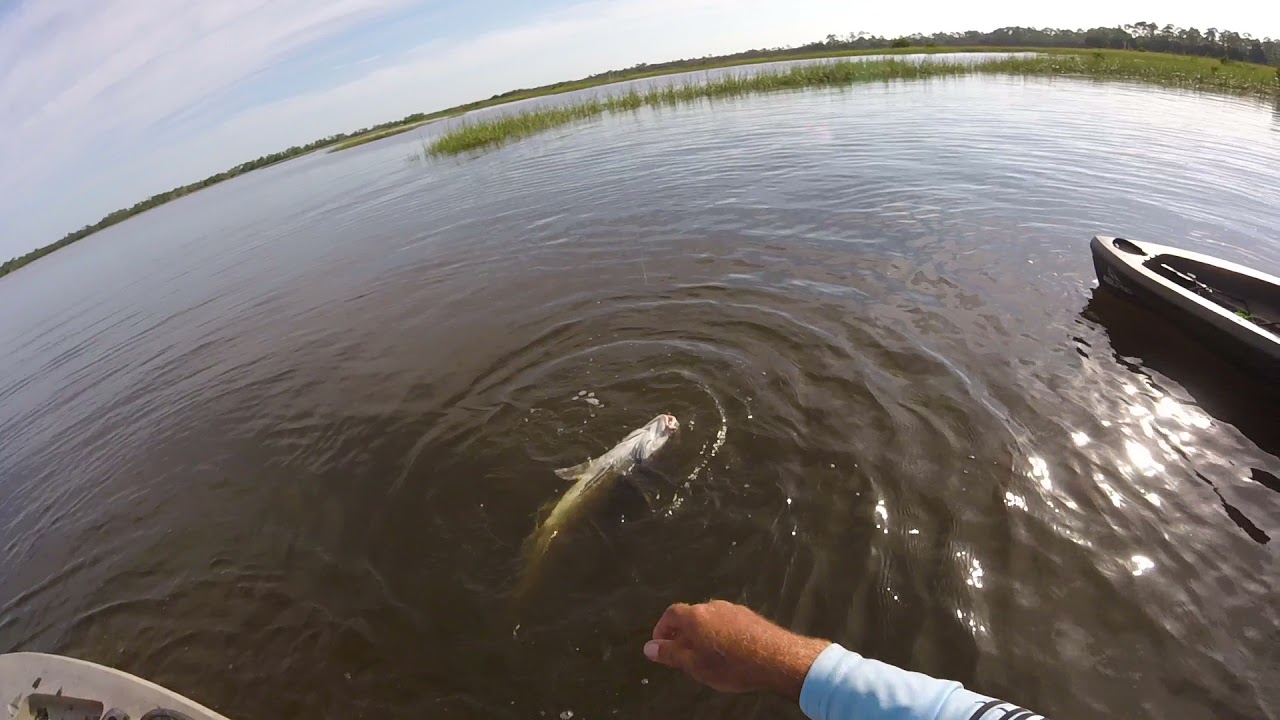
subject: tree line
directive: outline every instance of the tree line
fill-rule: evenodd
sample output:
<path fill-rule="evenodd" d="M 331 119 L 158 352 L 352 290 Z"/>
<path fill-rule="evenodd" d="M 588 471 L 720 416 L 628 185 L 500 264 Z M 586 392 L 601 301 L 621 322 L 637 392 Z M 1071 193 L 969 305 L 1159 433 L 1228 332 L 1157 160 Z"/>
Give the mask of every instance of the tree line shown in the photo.
<path fill-rule="evenodd" d="M 727 55 L 678 60 L 659 64 L 640 64 L 624 70 L 596 74 L 580 80 L 506 92 L 484 100 L 433 113 L 415 113 L 401 119 L 347 133 L 340 133 L 260 157 L 199 181 L 158 194 L 110 214 L 95 223 L 74 231 L 57 241 L 0 264 L 0 277 L 89 235 L 162 204 L 239 175 L 286 160 L 361 135 L 459 113 L 521 97 L 622 79 L 639 74 L 652 74 L 762 59 L 920 46 L 929 47 L 1062 48 L 1109 48 L 1216 57 L 1225 60 L 1280 66 L 1280 40 L 1255 38 L 1247 34 L 1213 28 L 1203 31 L 1141 21 L 1130 25 L 1075 30 L 1044 28 L 1005 27 L 988 32 L 973 31 L 913 35 L 891 38 L 862 33 L 850 33 L 842 37 L 832 34 L 821 40 L 797 47 L 763 48 Z"/>
<path fill-rule="evenodd" d="M 767 58 L 917 47 L 1065 48 L 1120 49 L 1212 57 L 1235 61 L 1280 66 L 1280 39 L 1258 39 L 1248 34 L 1212 28 L 1202 32 L 1197 29 L 1141 22 L 1130 25 L 1075 30 L 1046 28 L 1004 27 L 988 32 L 972 31 L 910 35 L 892 38 L 865 33 L 850 33 L 844 36 L 830 34 L 824 39 L 803 45 L 756 49 L 728 55 L 680 60 L 655 64 L 640 64 L 626 70 L 598 74 L 587 79 L 611 77 L 622 78 L 629 74 L 685 69 Z"/>
<path fill-rule="evenodd" d="M 1280 39 L 1261 39 L 1232 31 L 1210 28 L 1203 32 L 1195 28 L 1183 28 L 1146 22 L 1116 27 L 1099 27 L 1086 30 L 1039 29 L 1016 27 L 1001 28 L 988 33 L 971 31 L 960 33 L 940 33 L 932 35 L 912 35 L 904 38 L 912 45 L 959 46 L 969 45 L 1125 49 L 1222 58 L 1234 61 L 1280 66 Z M 844 41 L 857 41 L 856 35 Z M 826 41 L 839 40 L 829 35 Z"/>

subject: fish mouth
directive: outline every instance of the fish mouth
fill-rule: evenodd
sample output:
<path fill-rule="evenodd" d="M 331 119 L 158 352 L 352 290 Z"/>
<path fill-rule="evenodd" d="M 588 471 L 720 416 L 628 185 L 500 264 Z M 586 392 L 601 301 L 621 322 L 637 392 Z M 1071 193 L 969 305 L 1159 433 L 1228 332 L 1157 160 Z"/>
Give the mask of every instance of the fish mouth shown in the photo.
<path fill-rule="evenodd" d="M 675 416 L 669 414 L 665 414 L 661 416 L 663 430 L 673 433 L 679 430 L 680 426 L 679 422 Z"/>

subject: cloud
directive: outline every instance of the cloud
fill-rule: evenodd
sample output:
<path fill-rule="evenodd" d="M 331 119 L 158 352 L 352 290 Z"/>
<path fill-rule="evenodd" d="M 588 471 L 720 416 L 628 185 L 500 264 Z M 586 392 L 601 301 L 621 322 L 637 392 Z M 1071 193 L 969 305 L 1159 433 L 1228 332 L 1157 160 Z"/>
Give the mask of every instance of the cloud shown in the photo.
<path fill-rule="evenodd" d="M 271 3 L 243 0 L 151 3 L 140 0 L 102 0 L 90 3 L 34 1 L 21 2 L 0 21 L 0 153 L 5 160 L 0 182 L 0 193 L 38 205 L 36 192 L 71 174 L 86 172 L 86 158 L 108 160 L 147 150 L 146 141 L 164 121 L 203 104 L 306 47 L 407 7 L 407 0 L 287 0 Z M 55 238 L 33 238 L 29 245 L 40 245 Z"/>

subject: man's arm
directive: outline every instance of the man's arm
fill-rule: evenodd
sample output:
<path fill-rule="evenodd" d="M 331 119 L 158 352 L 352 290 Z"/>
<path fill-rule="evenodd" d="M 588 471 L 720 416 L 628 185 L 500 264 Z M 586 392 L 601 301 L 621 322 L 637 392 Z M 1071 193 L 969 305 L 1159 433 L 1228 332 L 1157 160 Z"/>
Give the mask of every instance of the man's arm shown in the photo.
<path fill-rule="evenodd" d="M 644 646 L 644 654 L 651 660 L 680 669 L 698 681 L 722 692 L 769 691 L 799 702 L 802 711 L 813 720 L 1029 720 L 1042 717 L 1030 711 L 964 689 L 959 682 L 940 680 L 859 656 L 828 641 L 804 637 L 780 628 L 747 608 L 721 601 L 695 605 L 676 604 L 668 608 L 653 630 L 653 639 Z"/>

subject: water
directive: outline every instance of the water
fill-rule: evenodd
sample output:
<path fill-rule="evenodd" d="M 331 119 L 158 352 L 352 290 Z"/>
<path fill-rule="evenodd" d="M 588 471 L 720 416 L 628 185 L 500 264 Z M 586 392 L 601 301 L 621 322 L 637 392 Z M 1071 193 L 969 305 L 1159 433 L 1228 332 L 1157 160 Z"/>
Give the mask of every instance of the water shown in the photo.
<path fill-rule="evenodd" d="M 407 136 L 271 167 L 174 202 L 59 252 L 0 282 L 0 649 L 53 651 L 123 667 L 238 717 L 559 717 L 798 717 L 773 698 L 717 696 L 644 661 L 639 648 L 667 603 L 716 596 L 746 603 L 791 627 L 1063 717 L 1277 717 L 1277 552 L 1280 521 L 1280 431 L 1272 381 L 1243 378 L 1159 319 L 1097 294 L 1086 241 L 1099 232 L 1192 247 L 1280 274 L 1280 124 L 1267 104 L 1089 81 L 964 78 L 746 98 L 634 114 L 543 135 L 486 155 L 432 163 L 406 162 L 418 140 Z M 603 450 L 659 412 L 674 412 L 686 427 L 640 480 L 653 506 L 627 491 L 561 538 L 530 598 L 510 601 L 536 514 L 566 488 L 551 471 Z M 599 408 L 573 397 L 594 391 Z"/>

